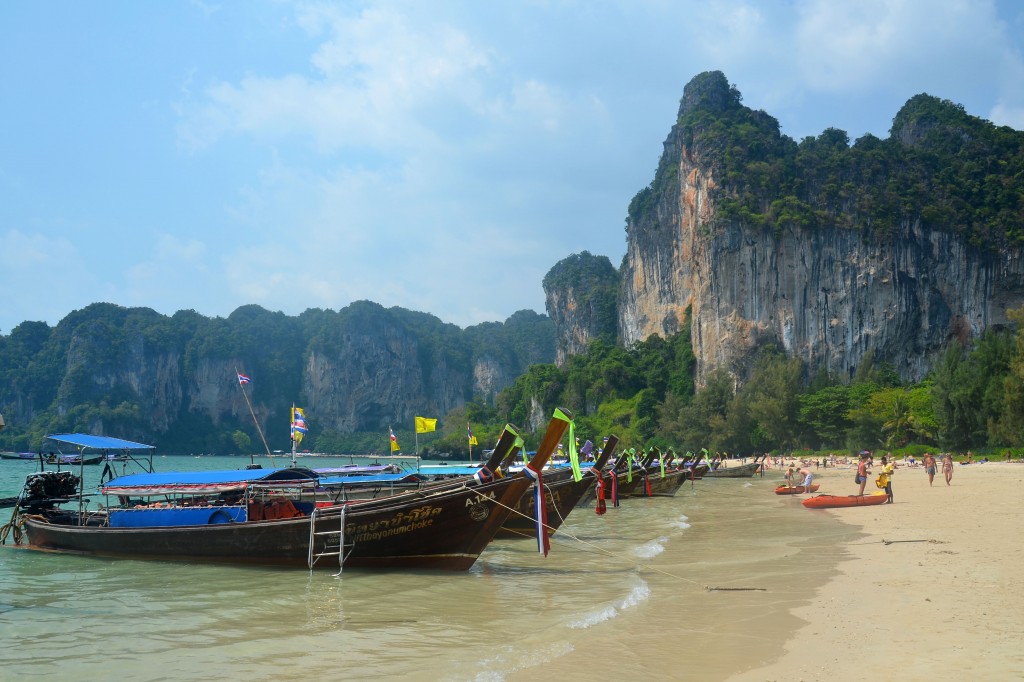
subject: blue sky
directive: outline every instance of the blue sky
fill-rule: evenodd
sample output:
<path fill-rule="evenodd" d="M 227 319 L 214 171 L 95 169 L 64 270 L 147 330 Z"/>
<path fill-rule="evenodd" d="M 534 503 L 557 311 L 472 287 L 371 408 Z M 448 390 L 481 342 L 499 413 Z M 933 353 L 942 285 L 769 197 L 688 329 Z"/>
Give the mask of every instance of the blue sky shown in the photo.
<path fill-rule="evenodd" d="M 625 250 L 624 218 L 630 197 L 650 182 L 685 84 L 700 71 L 721 69 L 753 108 L 765 109 L 796 140 L 838 126 L 855 139 L 868 131 L 884 138 L 899 107 L 914 94 L 925 92 L 961 103 L 973 114 L 1024 130 L 1024 11 L 1014 2 L 895 0 L 752 2 L 716 0 L 454 2 L 108 1 L 9 1 L 0 5 L 0 334 L 29 319 L 54 324 L 71 311 L 98 301 L 222 317 L 249 302 L 293 315 L 311 307 L 339 309 L 360 298 L 425 311 L 462 326 L 504 318 L 522 308 L 544 311 L 542 276 L 560 258 L 585 249 L 619 263 Z"/>

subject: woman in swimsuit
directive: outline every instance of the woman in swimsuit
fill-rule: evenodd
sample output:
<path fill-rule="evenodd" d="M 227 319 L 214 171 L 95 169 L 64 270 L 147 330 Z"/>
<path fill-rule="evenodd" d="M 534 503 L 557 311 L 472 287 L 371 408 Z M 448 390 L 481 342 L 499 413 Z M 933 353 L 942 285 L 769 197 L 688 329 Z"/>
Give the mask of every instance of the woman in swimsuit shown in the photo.
<path fill-rule="evenodd" d="M 951 454 L 947 453 L 943 456 L 942 463 L 942 471 L 948 487 L 951 483 L 951 479 L 953 475 L 953 463 Z"/>

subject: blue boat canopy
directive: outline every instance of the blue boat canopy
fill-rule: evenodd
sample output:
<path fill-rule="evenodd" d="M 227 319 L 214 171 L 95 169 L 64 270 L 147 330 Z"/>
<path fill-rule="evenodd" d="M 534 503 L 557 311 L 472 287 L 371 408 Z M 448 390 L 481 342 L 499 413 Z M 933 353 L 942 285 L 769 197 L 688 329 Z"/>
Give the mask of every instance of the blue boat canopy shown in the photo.
<path fill-rule="evenodd" d="M 103 494 L 148 496 L 178 493 L 208 494 L 241 490 L 252 484 L 264 486 L 291 486 L 316 483 L 318 475 L 308 468 L 292 468 L 152 473 L 133 474 L 116 478 L 110 481 L 101 488 Z"/>
<path fill-rule="evenodd" d="M 117 438 L 87 434 L 53 434 L 45 437 L 61 443 L 67 443 L 83 448 L 128 450 L 151 449 L 155 446 L 140 443 Z"/>

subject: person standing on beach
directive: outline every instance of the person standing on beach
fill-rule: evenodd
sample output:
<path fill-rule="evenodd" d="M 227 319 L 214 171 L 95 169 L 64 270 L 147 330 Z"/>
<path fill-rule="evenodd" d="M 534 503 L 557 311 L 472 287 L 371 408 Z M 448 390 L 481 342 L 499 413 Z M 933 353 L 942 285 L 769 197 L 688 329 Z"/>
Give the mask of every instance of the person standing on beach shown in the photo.
<path fill-rule="evenodd" d="M 946 481 L 947 486 L 951 485 L 951 479 L 953 475 L 953 461 L 950 453 L 945 453 L 942 460 L 942 472 Z"/>
<path fill-rule="evenodd" d="M 808 493 L 812 492 L 811 488 L 813 479 L 813 475 L 808 468 L 801 468 L 798 473 L 803 476 L 803 480 L 802 484 L 804 488 L 804 492 Z"/>
<path fill-rule="evenodd" d="M 926 452 L 923 461 L 927 475 L 928 475 L 929 485 L 932 486 L 935 473 L 936 473 L 936 461 L 930 452 Z"/>
<path fill-rule="evenodd" d="M 887 504 L 893 503 L 892 482 L 892 477 L 895 467 L 895 461 L 889 459 L 889 457 L 883 456 L 881 461 L 883 466 L 881 475 L 883 486 L 887 496 Z"/>
<path fill-rule="evenodd" d="M 869 454 L 866 453 L 862 453 L 857 467 L 856 482 L 860 485 L 858 496 L 863 496 L 867 480 L 867 476 L 871 473 L 868 469 L 868 462 Z"/>

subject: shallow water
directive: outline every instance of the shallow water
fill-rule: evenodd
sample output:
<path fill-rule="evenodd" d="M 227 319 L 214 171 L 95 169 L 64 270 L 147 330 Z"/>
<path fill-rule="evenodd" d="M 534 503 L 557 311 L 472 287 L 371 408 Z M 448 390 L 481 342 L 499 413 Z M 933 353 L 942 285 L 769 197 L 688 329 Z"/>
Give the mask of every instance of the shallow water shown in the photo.
<path fill-rule="evenodd" d="M 468 573 L 378 573 L 346 571 L 339 579 L 325 572 L 100 559 L 0 548 L 0 655 L 6 680 L 26 676 L 61 680 L 130 679 L 135 681 L 230 677 L 236 679 L 388 678 L 465 680 L 572 679 L 623 672 L 663 679 L 719 679 L 780 655 L 782 642 L 799 624 L 787 611 L 808 601 L 831 574 L 853 532 L 828 515 L 803 509 L 796 498 L 773 496 L 774 479 L 719 479 L 686 484 L 674 498 L 628 499 L 602 517 L 589 508 L 577 508 L 552 540 L 552 554 L 542 558 L 531 540 L 496 540 Z M 169 457 L 157 459 L 158 469 L 237 468 L 233 461 Z M 0 462 L 0 496 L 15 494 L 30 464 Z M 756 590 L 706 590 L 705 586 Z"/>

